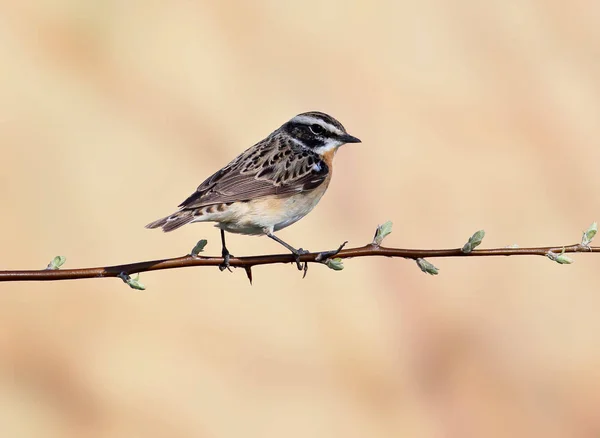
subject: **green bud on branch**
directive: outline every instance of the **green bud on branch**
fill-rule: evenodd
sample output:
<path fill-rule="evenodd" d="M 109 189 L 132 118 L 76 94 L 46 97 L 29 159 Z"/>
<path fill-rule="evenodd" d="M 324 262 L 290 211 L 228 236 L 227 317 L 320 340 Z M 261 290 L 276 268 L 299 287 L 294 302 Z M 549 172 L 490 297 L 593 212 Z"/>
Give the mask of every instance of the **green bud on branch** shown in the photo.
<path fill-rule="evenodd" d="M 559 254 L 553 253 L 555 252 L 549 251 L 545 254 L 549 259 L 556 262 L 560 264 L 571 264 L 575 261 L 574 260 L 566 255 L 565 254 L 565 249 L 563 246 L 562 252 Z"/>
<path fill-rule="evenodd" d="M 393 223 L 390 221 L 388 221 L 383 224 L 378 226 L 372 243 L 373 245 L 380 246 L 383 241 L 390 233 L 391 235 Z"/>
<path fill-rule="evenodd" d="M 139 281 L 140 275 L 138 274 L 135 278 L 131 278 L 127 273 L 122 272 L 117 276 L 120 278 L 128 285 L 133 289 L 140 290 L 145 290 L 145 286 Z"/>
<path fill-rule="evenodd" d="M 423 272 L 432 275 L 438 275 L 439 271 L 439 269 L 432 264 L 426 260 L 422 258 L 417 258 L 416 261 L 417 264 L 422 271 Z"/>
<path fill-rule="evenodd" d="M 197 256 L 201 251 L 202 253 L 207 244 L 207 240 L 205 239 L 199 240 L 192 250 L 190 254 L 192 256 Z"/>
<path fill-rule="evenodd" d="M 66 257 L 64 256 L 56 256 L 47 266 L 46 270 L 58 270 L 66 261 Z"/>
<path fill-rule="evenodd" d="M 466 244 L 462 247 L 461 251 L 466 254 L 472 252 L 473 248 L 474 249 L 481 244 L 483 239 L 485 236 L 485 231 L 483 230 L 479 230 L 471 236 Z"/>
<path fill-rule="evenodd" d="M 344 268 L 343 262 L 341 258 L 335 258 L 333 259 L 329 259 L 324 263 L 331 269 L 337 271 L 343 270 Z"/>
<path fill-rule="evenodd" d="M 586 247 L 584 248 L 589 249 L 591 243 L 597 233 L 598 229 L 598 225 L 597 222 L 593 222 L 587 230 L 583 232 L 583 234 L 581 242 L 581 246 Z"/>

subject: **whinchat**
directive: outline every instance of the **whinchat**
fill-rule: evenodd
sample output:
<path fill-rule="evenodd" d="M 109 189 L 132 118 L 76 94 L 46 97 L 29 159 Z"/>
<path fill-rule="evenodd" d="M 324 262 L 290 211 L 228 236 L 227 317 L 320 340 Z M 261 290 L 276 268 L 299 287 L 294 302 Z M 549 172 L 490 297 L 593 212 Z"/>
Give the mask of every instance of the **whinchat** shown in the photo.
<path fill-rule="evenodd" d="M 361 143 L 359 139 L 347 133 L 343 125 L 332 117 L 324 113 L 315 111 L 299 114 L 284 124 L 263 140 L 246 150 L 224 167 L 205 180 L 194 193 L 181 203 L 177 212 L 149 224 L 147 228 L 161 228 L 166 233 L 191 222 L 215 222 L 221 233 L 223 263 L 220 270 L 228 268 L 230 255 L 225 244 L 225 232 L 253 235 L 265 235 L 281 244 L 294 254 L 299 268 L 299 256 L 307 252 L 301 248 L 296 249 L 273 234 L 278 231 L 300 220 L 314 208 L 328 188 L 331 179 L 333 157 L 340 146 L 349 143 Z"/>

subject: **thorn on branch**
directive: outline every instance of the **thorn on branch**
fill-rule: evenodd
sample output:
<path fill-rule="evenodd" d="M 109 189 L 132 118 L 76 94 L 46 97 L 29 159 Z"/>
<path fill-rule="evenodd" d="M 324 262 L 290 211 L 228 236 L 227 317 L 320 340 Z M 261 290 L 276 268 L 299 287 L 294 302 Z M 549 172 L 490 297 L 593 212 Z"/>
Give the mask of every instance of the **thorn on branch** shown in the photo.
<path fill-rule="evenodd" d="M 339 271 L 344 269 L 343 263 L 341 258 L 330 258 L 336 255 L 344 248 L 348 241 L 343 242 L 336 250 L 329 251 L 325 251 L 320 253 L 315 257 L 315 261 L 322 263 L 329 267 L 331 270 Z"/>
<path fill-rule="evenodd" d="M 58 270 L 66 261 L 66 257 L 64 256 L 56 256 L 47 266 L 46 270 Z"/>
<path fill-rule="evenodd" d="M 483 239 L 485 236 L 485 232 L 484 230 L 480 230 L 476 232 L 468 239 L 468 240 L 466 244 L 462 247 L 461 251 L 466 254 L 471 253 L 473 249 L 474 249 L 481 244 Z"/>
<path fill-rule="evenodd" d="M 329 258 L 338 254 L 345 246 L 348 242 L 349 241 L 346 241 L 343 243 L 335 250 L 321 252 L 315 257 L 315 261 L 317 262 L 321 262 L 325 261 Z"/>
<path fill-rule="evenodd" d="M 250 265 L 246 265 L 248 266 L 244 266 L 245 271 L 248 279 L 250 283 L 251 286 L 252 284 L 252 279 L 253 281 L 251 267 Z"/>

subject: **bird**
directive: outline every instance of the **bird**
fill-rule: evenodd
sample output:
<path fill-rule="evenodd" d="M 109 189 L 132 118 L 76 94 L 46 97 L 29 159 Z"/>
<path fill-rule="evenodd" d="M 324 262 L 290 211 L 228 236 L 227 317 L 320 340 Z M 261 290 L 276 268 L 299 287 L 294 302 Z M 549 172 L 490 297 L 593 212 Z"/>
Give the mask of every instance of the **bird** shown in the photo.
<path fill-rule="evenodd" d="M 265 235 L 282 245 L 294 255 L 297 266 L 301 269 L 300 256 L 309 252 L 301 248 L 296 248 L 277 237 L 274 233 L 302 219 L 316 206 L 326 191 L 331 181 L 334 157 L 339 147 L 348 143 L 361 143 L 360 139 L 349 134 L 341 123 L 331 116 L 322 112 L 312 111 L 296 115 L 265 138 L 243 152 L 229 163 L 202 182 L 195 191 L 178 206 L 179 210 L 167 216 L 150 223 L 145 227 L 151 229 L 160 228 L 167 233 L 192 222 L 216 222 L 215 226 L 220 229 L 223 261 L 219 267 L 221 271 L 228 269 L 231 255 L 225 243 L 225 232 L 248 235 Z M 303 266 L 306 274 L 307 263 Z"/>

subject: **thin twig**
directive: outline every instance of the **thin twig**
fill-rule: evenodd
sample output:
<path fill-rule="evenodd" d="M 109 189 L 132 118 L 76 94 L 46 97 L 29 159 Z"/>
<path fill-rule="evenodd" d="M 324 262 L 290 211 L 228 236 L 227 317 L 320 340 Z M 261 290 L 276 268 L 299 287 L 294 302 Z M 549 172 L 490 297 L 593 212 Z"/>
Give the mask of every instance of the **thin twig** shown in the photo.
<path fill-rule="evenodd" d="M 132 263 L 128 264 L 104 267 L 74 269 L 40 270 L 22 270 L 0 271 L 0 282 L 13 281 L 48 281 L 93 278 L 120 277 L 137 273 L 196 266 L 219 266 L 224 262 L 222 257 L 186 256 L 181 257 Z M 575 253 L 600 252 L 600 247 L 587 247 L 580 244 L 529 248 L 510 248 L 477 249 L 465 254 L 461 248 L 449 249 L 408 249 L 381 247 L 374 244 L 369 244 L 362 247 L 345 249 L 334 255 L 338 258 L 343 259 L 358 257 L 380 256 L 406 258 L 415 260 L 423 258 L 460 257 L 506 256 L 530 255 L 545 256 L 550 252 L 555 253 Z M 233 267 L 243 267 L 251 280 L 251 268 L 255 266 L 282 263 L 295 263 L 295 257 L 291 254 L 277 254 L 271 255 L 240 257 L 234 257 L 229 260 L 229 265 Z M 322 253 L 309 253 L 300 256 L 300 262 L 317 263 L 322 263 Z"/>

